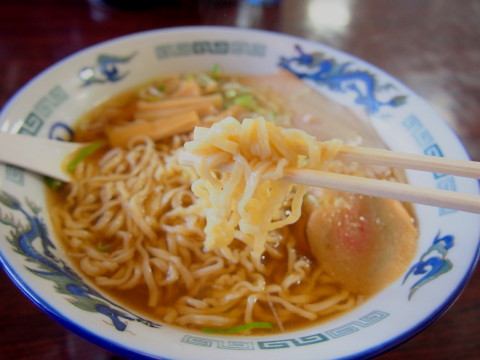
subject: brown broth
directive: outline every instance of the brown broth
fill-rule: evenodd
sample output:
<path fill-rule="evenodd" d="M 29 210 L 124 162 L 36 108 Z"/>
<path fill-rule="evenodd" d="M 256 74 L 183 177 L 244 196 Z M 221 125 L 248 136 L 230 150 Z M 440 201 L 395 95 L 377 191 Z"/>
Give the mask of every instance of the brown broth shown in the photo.
<path fill-rule="evenodd" d="M 112 124 L 124 123 L 133 119 L 134 106 L 139 88 L 135 88 L 112 98 L 100 106 L 92 110 L 80 119 L 75 127 L 75 140 L 80 142 L 100 140 L 106 140 L 102 129 Z M 91 285 L 119 304 L 137 313 L 156 321 L 162 321 L 162 315 L 157 311 L 187 293 L 184 286 L 169 286 L 166 292 L 162 297 L 162 304 L 154 308 L 149 307 L 145 301 L 148 297 L 148 288 L 144 285 L 140 285 L 130 290 L 122 290 L 100 287 L 96 285 L 94 280 L 86 276 Z M 298 234 L 296 250 L 300 255 L 309 259 L 313 267 L 318 266 L 309 246 L 305 234 L 306 216 L 302 216 L 300 220 L 286 231 Z M 295 330 L 311 326 L 331 319 L 345 312 L 337 312 L 320 316 L 316 321 L 310 321 L 297 315 L 292 316 L 283 325 L 287 331 Z M 281 281 L 287 268 L 286 260 L 278 261 L 267 255 L 264 261 L 267 266 L 270 262 L 275 264 L 266 278 L 268 282 L 277 283 Z M 53 208 L 65 201 L 66 189 L 48 190 L 48 207 Z M 271 308 L 265 303 L 259 304 L 255 307 L 254 314 L 262 317 L 263 321 L 269 321 L 275 324 L 276 320 Z M 70 258 L 77 271 L 82 274 L 79 264 L 80 259 Z M 293 292 L 298 289 L 309 285 L 300 283 L 293 288 Z M 357 298 L 357 304 L 364 301 L 365 297 L 360 294 Z M 263 330 L 255 330 L 250 333 L 261 334 L 270 332 Z M 342 289 L 341 284 L 333 284 L 327 285 Z M 286 310 L 276 306 L 278 313 Z M 69 252 L 68 246 L 62 243 L 67 253 Z M 245 299 L 238 305 L 245 306 Z M 98 157 L 103 153 L 99 152 L 93 157 Z M 191 328 L 198 330 L 198 326 Z M 60 229 L 55 229 L 58 234 Z"/>

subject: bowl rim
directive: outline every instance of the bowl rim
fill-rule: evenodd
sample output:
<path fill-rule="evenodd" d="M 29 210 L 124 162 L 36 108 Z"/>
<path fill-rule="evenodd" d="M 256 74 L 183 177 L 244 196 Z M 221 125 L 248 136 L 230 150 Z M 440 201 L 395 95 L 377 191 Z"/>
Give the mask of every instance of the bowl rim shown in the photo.
<path fill-rule="evenodd" d="M 7 100 L 0 112 L 0 120 L 12 104 L 16 102 L 31 85 L 57 67 L 67 63 L 81 54 L 89 52 L 107 45 L 132 39 L 177 32 L 208 31 L 225 31 L 250 34 L 260 33 L 281 38 L 288 38 L 329 48 L 338 53 L 365 64 L 379 72 L 393 78 L 410 91 L 413 96 L 423 101 L 422 97 L 400 81 L 373 64 L 347 52 L 313 40 L 301 38 L 296 36 L 263 29 L 241 28 L 230 26 L 192 25 L 194 26 L 181 26 L 148 30 L 123 35 L 94 44 L 74 52 L 49 66 L 30 79 Z M 133 359 L 152 359 L 158 357 L 153 354 L 144 354 L 137 350 L 129 348 L 121 344 L 100 335 L 66 317 L 58 314 L 53 306 L 47 302 L 23 280 L 14 267 L 0 251 L 0 264 L 8 276 L 27 298 L 34 303 L 37 307 L 62 326 L 85 339 L 113 353 Z M 376 345 L 350 356 L 342 357 L 337 359 L 349 359 L 376 356 L 389 351 L 412 338 L 430 325 L 440 317 L 451 307 L 462 292 L 471 278 L 480 259 L 480 243 L 478 240 L 474 256 L 468 269 L 447 298 L 428 316 L 411 328 L 384 342 Z M 470 157 L 464 145 L 446 121 L 442 118 L 440 125 L 444 126 L 451 137 L 457 141 L 459 146 L 464 151 L 466 159 Z M 479 193 L 480 180 L 477 180 L 477 193 Z M 430 108 L 429 103 L 424 104 Z M 476 236 L 480 239 L 480 233 Z"/>

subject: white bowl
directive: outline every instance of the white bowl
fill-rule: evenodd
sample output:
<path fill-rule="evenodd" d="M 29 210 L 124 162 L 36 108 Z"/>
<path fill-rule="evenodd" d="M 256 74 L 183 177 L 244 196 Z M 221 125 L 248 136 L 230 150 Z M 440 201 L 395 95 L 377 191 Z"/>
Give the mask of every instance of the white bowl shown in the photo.
<path fill-rule="evenodd" d="M 381 353 L 415 335 L 442 314 L 459 294 L 473 270 L 479 253 L 480 222 L 478 215 L 426 206 L 415 206 L 420 232 L 419 246 L 415 259 L 404 276 L 356 309 L 325 323 L 298 331 L 269 336 L 253 337 L 209 335 L 186 331 L 148 320 L 114 303 L 95 291 L 73 271 L 53 235 L 45 204 L 44 186 L 41 177 L 10 166 L 0 165 L 0 260 L 6 272 L 27 297 L 54 319 L 72 331 L 102 347 L 127 357 L 137 358 L 200 359 L 292 359 L 321 359 L 369 357 Z M 140 33 L 105 42 L 82 51 L 56 64 L 32 80 L 11 99 L 1 114 L 0 130 L 68 140 L 71 124 L 90 108 L 117 93 L 159 75 L 179 71 L 208 70 L 214 62 L 230 73 L 266 74 L 287 66 L 297 73 L 310 74 L 304 78 L 315 90 L 365 116 L 386 144 L 393 150 L 463 159 L 469 158 L 459 141 L 442 120 L 424 101 L 398 81 L 370 64 L 324 45 L 288 36 L 261 31 L 219 27 L 186 27 Z M 446 175 L 408 171 L 408 180 L 415 185 L 454 190 L 471 194 L 479 194 L 478 181 Z M 337 72 L 327 71 L 332 62 L 345 67 L 336 67 Z"/>

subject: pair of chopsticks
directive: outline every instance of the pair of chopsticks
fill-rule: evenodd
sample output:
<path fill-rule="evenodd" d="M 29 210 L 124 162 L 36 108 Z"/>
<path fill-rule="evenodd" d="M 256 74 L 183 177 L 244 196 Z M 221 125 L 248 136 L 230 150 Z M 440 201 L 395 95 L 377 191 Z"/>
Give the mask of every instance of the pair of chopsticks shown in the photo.
<path fill-rule="evenodd" d="M 445 208 L 453 209 L 480 214 L 480 196 L 439 189 L 419 187 L 408 184 L 341 174 L 324 171 L 306 169 L 286 168 L 284 172 L 284 177 L 280 180 L 289 182 L 350 192 L 371 196 L 375 196 Z M 471 161 L 415 154 L 401 153 L 387 150 L 343 145 L 334 159 L 392 167 L 425 171 L 480 179 L 480 163 Z M 188 166 L 193 166 L 201 157 L 185 152 L 180 152 L 179 163 Z M 224 166 L 218 170 L 229 171 L 230 166 Z"/>

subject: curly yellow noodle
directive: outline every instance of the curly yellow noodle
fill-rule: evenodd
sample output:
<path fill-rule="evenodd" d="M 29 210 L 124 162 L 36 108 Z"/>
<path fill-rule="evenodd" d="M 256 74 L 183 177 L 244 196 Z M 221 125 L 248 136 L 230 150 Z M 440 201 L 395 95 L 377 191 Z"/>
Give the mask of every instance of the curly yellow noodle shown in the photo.
<path fill-rule="evenodd" d="M 190 328 L 213 327 L 223 328 L 256 321 L 272 321 L 280 332 L 294 324 L 319 319 L 331 312 L 343 311 L 357 304 L 357 297 L 344 289 L 323 273 L 316 263 L 299 252 L 290 225 L 299 219 L 306 187 L 275 181 L 282 176 L 285 167 L 300 165 L 320 169 L 332 160 L 339 143 L 333 142 L 319 149 L 314 138 L 300 131 L 280 128 L 264 120 L 246 118 L 242 123 L 231 118 L 213 124 L 211 129 L 196 129 L 192 134 L 178 135 L 155 143 L 145 136 L 132 138 L 126 148 L 111 148 L 95 157 L 85 159 L 75 169 L 72 182 L 65 190 L 61 201 L 56 203 L 52 219 L 68 253 L 82 271 L 100 288 L 110 289 L 115 296 L 130 296 L 148 305 L 150 313 L 165 322 Z M 193 169 L 178 165 L 178 155 L 185 145 L 188 150 L 206 157 Z M 227 162 L 235 162 L 231 173 L 220 173 L 214 169 Z"/>

